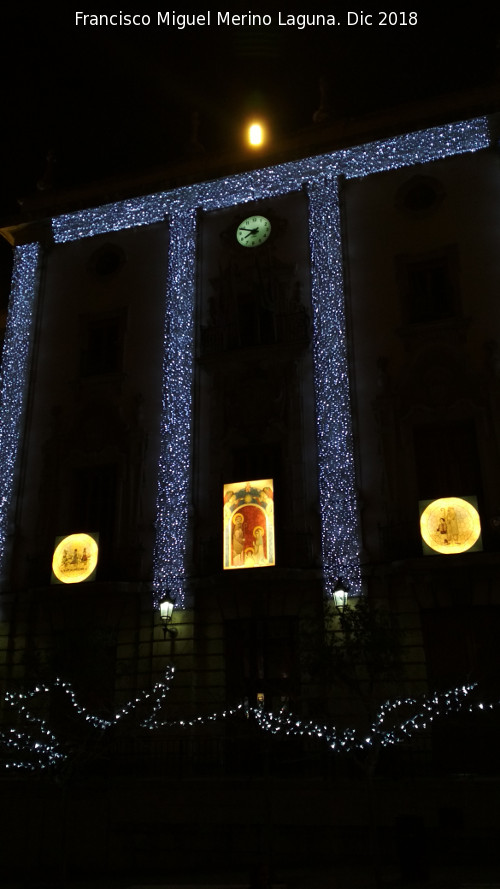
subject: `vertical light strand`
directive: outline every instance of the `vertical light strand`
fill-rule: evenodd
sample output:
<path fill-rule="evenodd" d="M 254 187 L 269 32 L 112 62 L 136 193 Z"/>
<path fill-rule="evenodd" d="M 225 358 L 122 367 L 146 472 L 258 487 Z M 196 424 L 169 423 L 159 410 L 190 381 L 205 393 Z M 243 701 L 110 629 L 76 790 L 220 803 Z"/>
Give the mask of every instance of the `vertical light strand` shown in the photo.
<path fill-rule="evenodd" d="M 314 369 L 315 385 L 323 564 L 326 593 L 331 594 L 336 580 L 341 577 L 348 584 L 351 594 L 359 594 L 361 587 L 359 552 L 359 532 L 355 485 L 354 461 L 346 335 L 338 181 L 336 176 L 308 185 L 312 284 Z"/>
<path fill-rule="evenodd" d="M 160 459 L 159 463 L 154 574 L 153 584 L 156 608 L 165 594 L 175 600 L 177 607 L 184 608 L 185 586 L 185 560 L 188 526 L 188 510 L 190 501 L 192 397 L 194 330 L 196 223 L 196 210 L 173 213 L 169 233 L 169 267 L 164 337 L 163 382 Z"/>
<path fill-rule="evenodd" d="M 33 306 L 37 288 L 40 249 L 38 243 L 18 246 L 15 252 L 11 291 L 0 375 L 0 578 L 5 579 L 7 566 L 10 509 L 13 497 L 15 471 L 19 448 L 24 405 L 27 388 L 32 331 Z"/>

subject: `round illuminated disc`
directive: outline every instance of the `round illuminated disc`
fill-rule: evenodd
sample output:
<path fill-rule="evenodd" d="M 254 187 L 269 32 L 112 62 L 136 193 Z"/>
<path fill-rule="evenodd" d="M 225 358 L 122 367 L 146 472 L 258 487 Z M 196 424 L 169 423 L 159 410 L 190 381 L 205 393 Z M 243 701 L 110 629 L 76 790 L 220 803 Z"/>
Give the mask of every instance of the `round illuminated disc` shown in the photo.
<path fill-rule="evenodd" d="M 266 241 L 271 232 L 271 223 L 266 217 L 259 215 L 255 215 L 247 218 L 237 227 L 236 237 L 239 244 L 244 247 L 257 247 Z"/>
<path fill-rule="evenodd" d="M 442 554 L 454 554 L 466 552 L 477 542 L 481 532 L 479 514 L 473 505 L 467 501 L 457 497 L 448 497 L 432 501 L 422 512 L 420 520 L 421 535 L 426 544 L 435 551 Z"/>
<path fill-rule="evenodd" d="M 66 536 L 56 547 L 53 555 L 52 568 L 54 574 L 58 580 L 65 584 L 78 583 L 89 579 L 96 567 L 98 558 L 98 545 L 95 539 L 88 534 L 79 533 Z"/>

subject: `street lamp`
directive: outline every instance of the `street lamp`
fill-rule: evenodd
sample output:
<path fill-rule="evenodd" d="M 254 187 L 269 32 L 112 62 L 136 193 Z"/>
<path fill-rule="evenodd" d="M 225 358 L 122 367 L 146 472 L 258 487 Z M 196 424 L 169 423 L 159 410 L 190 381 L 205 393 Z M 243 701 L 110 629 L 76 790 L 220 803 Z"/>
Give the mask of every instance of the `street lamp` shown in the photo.
<path fill-rule="evenodd" d="M 167 632 L 171 638 L 175 638 L 177 636 L 178 632 L 177 628 L 168 626 L 172 620 L 174 604 L 169 598 L 165 598 L 160 604 L 160 614 L 164 638 L 166 639 Z"/>
<path fill-rule="evenodd" d="M 340 578 L 338 579 L 333 592 L 333 596 L 334 602 L 339 611 L 343 611 L 346 606 L 348 597 L 348 593 L 349 589 L 347 584 Z"/>
<path fill-rule="evenodd" d="M 266 137 L 265 130 L 263 124 L 255 120 L 247 127 L 247 136 L 248 144 L 253 148 L 260 148 L 264 144 Z"/>

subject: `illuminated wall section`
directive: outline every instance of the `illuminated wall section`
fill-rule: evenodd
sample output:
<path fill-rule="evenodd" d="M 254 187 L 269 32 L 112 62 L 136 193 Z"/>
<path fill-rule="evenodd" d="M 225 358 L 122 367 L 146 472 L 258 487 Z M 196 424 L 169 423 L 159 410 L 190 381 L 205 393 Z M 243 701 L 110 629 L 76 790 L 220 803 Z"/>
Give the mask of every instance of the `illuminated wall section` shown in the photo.
<path fill-rule="evenodd" d="M 207 211 L 271 197 L 306 188 L 310 203 L 310 243 L 312 266 L 313 335 L 319 456 L 320 499 L 325 590 L 331 595 L 336 579 L 341 575 L 354 594 L 360 591 L 359 537 L 357 517 L 344 317 L 344 298 L 337 184 L 339 176 L 352 178 L 431 161 L 487 147 L 490 142 L 486 118 L 448 125 L 222 179 L 61 216 L 53 220 L 54 241 L 59 243 L 131 227 L 148 225 L 168 219 L 171 225 L 169 282 L 167 291 L 163 380 L 162 454 L 159 467 L 156 544 L 154 582 L 156 603 L 168 592 L 181 607 L 185 602 L 186 550 L 190 480 L 191 429 L 191 394 L 193 363 L 196 213 L 200 209 Z M 8 386 L 17 388 L 21 399 L 25 380 L 7 366 Z M 4 477 L 0 501 L 5 514 L 11 501 L 12 487 Z M 7 409 L 3 409 L 2 434 L 18 439 Z M 4 553 L 6 528 L 3 524 L 0 552 Z M 27 286 L 31 298 L 35 287 L 33 274 Z"/>
<path fill-rule="evenodd" d="M 275 565 L 274 500 L 274 487 L 272 478 L 228 484 L 224 484 L 223 492 L 223 569 L 256 568 Z"/>

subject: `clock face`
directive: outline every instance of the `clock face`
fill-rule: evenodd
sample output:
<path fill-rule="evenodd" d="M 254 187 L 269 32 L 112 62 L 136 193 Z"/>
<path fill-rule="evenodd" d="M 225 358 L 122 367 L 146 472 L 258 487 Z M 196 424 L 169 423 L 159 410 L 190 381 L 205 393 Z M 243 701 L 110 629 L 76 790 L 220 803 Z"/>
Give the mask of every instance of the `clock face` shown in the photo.
<path fill-rule="evenodd" d="M 255 247 L 264 243 L 270 235 L 271 229 L 271 225 L 269 221 L 266 217 L 259 215 L 255 215 L 249 217 L 240 223 L 237 229 L 236 236 L 240 245 L 246 247 Z"/>

